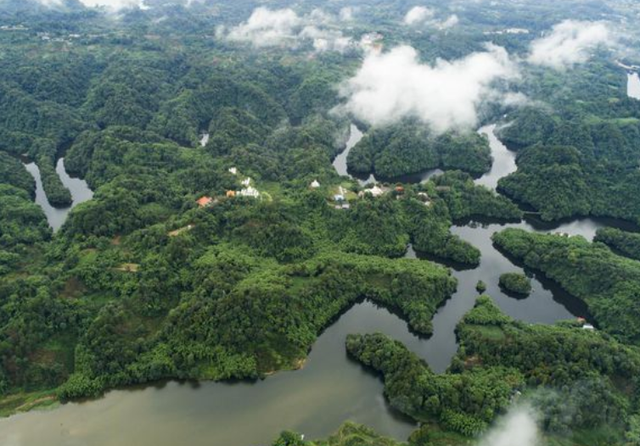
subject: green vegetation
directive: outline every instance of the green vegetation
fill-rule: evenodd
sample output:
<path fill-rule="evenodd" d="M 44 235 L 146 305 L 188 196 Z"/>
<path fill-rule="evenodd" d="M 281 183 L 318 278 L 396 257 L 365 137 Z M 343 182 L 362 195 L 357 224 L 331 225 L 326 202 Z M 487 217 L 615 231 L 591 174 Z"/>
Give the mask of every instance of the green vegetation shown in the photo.
<path fill-rule="evenodd" d="M 515 321 L 503 314 L 488 297 L 480 297 L 473 310 L 464 317 L 457 330 L 460 341 L 460 350 L 451 367 L 452 371 L 480 369 L 490 369 L 507 363 L 523 374 L 527 387 L 520 398 L 531 403 L 542 416 L 541 425 L 545 432 L 555 438 L 570 440 L 581 444 L 580 436 L 592 442 L 596 437 L 588 435 L 584 436 L 581 431 L 592 432 L 600 428 L 609 427 L 608 444 L 623 444 L 622 432 L 633 433 L 634 415 L 637 411 L 637 380 L 640 358 L 637 349 L 625 346 L 604 334 L 582 329 L 580 323 L 570 321 L 551 326 L 527 324 Z"/>
<path fill-rule="evenodd" d="M 45 156 L 40 156 L 37 163 L 41 176 L 43 184 L 43 188 L 51 205 L 57 207 L 69 207 L 72 203 L 71 192 L 64 186 L 54 167 L 53 160 Z"/>
<path fill-rule="evenodd" d="M 364 426 L 349 422 L 347 422 L 333 435 L 326 440 L 312 441 L 305 441 L 301 440 L 301 435 L 293 432 L 283 432 L 277 440 L 272 443 L 272 446 L 342 446 L 349 445 L 372 446 L 401 446 L 394 440 L 380 436 L 370 429 Z"/>
<path fill-rule="evenodd" d="M 450 231 L 452 224 L 475 218 L 518 222 L 524 214 L 511 199 L 533 207 L 543 220 L 592 215 L 640 221 L 640 102 L 625 97 L 625 72 L 611 62 L 612 54 L 597 50 L 588 62 L 563 72 L 521 64 L 521 77 L 493 87 L 528 97 L 527 107 L 512 108 L 497 102 L 478 109 L 478 124 L 497 122 L 507 115 L 500 136 L 517 154 L 518 171 L 499 182 L 499 195 L 472 180 L 491 169 L 488 140 L 471 129 L 437 133 L 413 119 L 366 129 L 366 136 L 349 154 L 350 171 L 379 176 L 382 194 L 373 198 L 356 180 L 338 176 L 330 163 L 343 149 L 351 119 L 332 112 L 343 103 L 338 87 L 363 63 L 360 50 L 315 52 L 309 40 L 290 50 L 280 46 L 255 49 L 219 38 L 214 30 L 246 20 L 249 10 L 264 3 L 250 0 L 175 6 L 156 0 L 148 11 L 129 11 L 106 21 L 103 12 L 84 10 L 77 1 L 65 2 L 65 12 L 52 11 L 26 0 L 2 2 L 0 38 L 0 416 L 97 394 L 117 386 L 167 379 L 259 379 L 277 371 L 299 368 L 316 338 L 341 314 L 365 298 L 394 311 L 419 335 L 432 335 L 434 313 L 456 290 L 456 281 L 449 269 L 431 262 L 401 259 L 409 245 L 432 257 L 471 267 L 479 264 L 482 252 Z M 578 320 L 545 327 L 513 321 L 484 296 L 458 326 L 459 351 L 448 371 L 439 376 L 404 346 L 382 335 L 350 335 L 346 345 L 350 356 L 382 374 L 389 404 L 423 424 L 407 441 L 414 446 L 468 445 L 520 398 L 538 409 L 549 445 L 588 446 L 639 444 L 640 432 L 640 243 L 637 234 L 601 229 L 594 244 L 578 238 L 506 230 L 493 237 L 497 247 L 529 269 L 538 270 L 586 303 L 598 330 L 583 329 Z M 421 62 L 454 61 L 484 49 L 487 40 L 506 48 L 515 59 L 525 60 L 531 40 L 563 19 L 590 20 L 638 16 L 632 2 L 468 2 L 456 12 L 460 24 L 447 30 L 401 26 L 407 2 L 353 0 L 357 18 L 339 29 L 355 42 L 374 29 L 384 34 L 384 49 L 407 43 L 417 49 Z M 55 172 L 55 162 L 63 155 L 69 172 L 84 178 L 95 192 L 93 199 L 74 208 L 61 230 L 54 235 L 34 200 L 35 183 L 19 159 L 37 163 L 49 201 L 56 206 L 68 206 L 72 199 Z M 397 445 L 364 427 L 348 423 L 327 440 L 304 442 L 294 433 L 284 433 L 275 445 Z M 421 184 L 395 183 L 399 176 L 439 168 L 447 171 Z M 343 4 L 313 0 L 294 5 L 300 15 L 321 7 L 337 16 Z M 525 275 L 501 277 L 503 287 L 524 294 L 532 287 Z M 205 130 L 211 136 L 203 148 L 198 138 Z M 528 33 L 501 32 L 526 26 Z M 485 293 L 487 286 L 480 280 L 476 291 Z M 290 6 L 285 2 L 272 2 L 271 8 Z M 259 192 L 248 197 L 247 184 Z M 625 37 L 634 48 L 637 36 Z"/>
<path fill-rule="evenodd" d="M 487 139 L 475 133 L 460 134 L 450 133 L 438 136 L 432 135 L 423 124 L 406 122 L 402 124 L 371 129 L 362 140 L 349 154 L 348 163 L 350 171 L 363 174 L 374 172 L 381 178 L 391 178 L 437 168 L 448 169 L 459 169 L 478 176 L 489 170 L 491 163 L 490 150 Z"/>
<path fill-rule="evenodd" d="M 519 229 L 508 229 L 494 235 L 493 239 L 498 248 L 531 268 L 542 272 L 548 277 L 556 281 L 567 291 L 585 302 L 602 330 L 623 341 L 637 344 L 640 340 L 640 307 L 638 307 L 638 297 L 640 282 L 640 262 L 621 257 L 611 252 L 606 246 L 596 243 L 590 243 L 581 237 L 569 237 L 554 235 L 533 234 Z"/>
<path fill-rule="evenodd" d="M 506 221 L 520 221 L 523 215 L 522 211 L 512 202 L 503 196 L 497 195 L 489 189 L 482 186 L 476 186 L 471 176 L 459 171 L 450 171 L 433 178 L 436 190 L 446 203 L 453 220 L 458 221 L 474 217 L 482 217 Z"/>
<path fill-rule="evenodd" d="M 640 138 L 640 102 L 624 96 L 623 72 L 613 65 L 598 60 L 590 62 L 586 68 L 563 73 L 551 72 L 530 74 L 525 81 L 526 88 L 530 88 L 554 109 L 526 107 L 512 113 L 508 119 L 512 122 L 498 133 L 505 144 L 520 151 L 517 158 L 518 172 L 500 180 L 499 190 L 511 197 L 535 208 L 544 220 L 557 220 L 562 218 L 589 215 L 615 217 L 637 222 L 640 214 L 639 172 Z M 569 90 L 559 91 L 564 82 L 571 82 L 574 86 Z M 623 95 L 612 100 L 613 91 L 620 91 Z"/>
<path fill-rule="evenodd" d="M 437 375 L 430 371 L 427 365 L 398 342 L 380 334 L 372 335 L 350 335 L 347 339 L 347 350 L 351 356 L 382 374 L 385 382 L 385 393 L 392 406 L 417 420 L 425 422 L 437 421 L 449 430 L 468 436 L 474 436 L 484 431 L 497 414 L 503 412 L 509 405 L 513 392 L 524 384 L 523 378 L 515 369 L 505 368 L 479 369 L 457 373 Z"/>
<path fill-rule="evenodd" d="M 518 273 L 506 273 L 501 275 L 499 279 L 499 286 L 509 292 L 524 296 L 528 296 L 531 292 L 532 288 L 530 279 L 526 275 Z"/>
<path fill-rule="evenodd" d="M 551 326 L 526 324 L 518 322 L 503 314 L 488 296 L 481 296 L 456 328 L 461 346 L 448 372 L 443 375 L 432 374 L 424 363 L 400 344 L 380 334 L 348 336 L 347 347 L 348 352 L 365 365 L 382 373 L 385 381 L 385 394 L 393 406 L 425 424 L 409 438 L 409 444 L 466 444 L 469 440 L 464 437 L 442 436 L 439 429 L 458 432 L 468 437 L 486 429 L 489 423 L 517 399 L 530 405 L 540 414 L 540 425 L 545 435 L 545 444 L 597 444 L 600 440 L 612 444 L 624 444 L 625 439 L 635 436 L 637 409 L 637 378 L 640 367 L 640 356 L 637 349 L 625 346 L 603 334 L 583 329 L 578 321 L 568 321 Z"/>
<path fill-rule="evenodd" d="M 635 260 L 640 260 L 640 234 L 622 231 L 622 230 L 614 228 L 603 228 L 598 230 L 594 239 L 595 242 L 602 242 L 611 248 L 616 252 Z"/>

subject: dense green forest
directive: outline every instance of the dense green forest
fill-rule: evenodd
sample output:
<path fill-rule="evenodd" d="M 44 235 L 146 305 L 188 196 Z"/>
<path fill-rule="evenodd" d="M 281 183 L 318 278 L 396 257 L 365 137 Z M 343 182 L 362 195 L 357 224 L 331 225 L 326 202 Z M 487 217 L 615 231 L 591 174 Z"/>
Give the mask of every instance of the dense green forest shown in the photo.
<path fill-rule="evenodd" d="M 490 150 L 487 139 L 475 133 L 464 134 L 450 133 L 442 135 L 433 135 L 419 123 L 406 122 L 399 125 L 371 129 L 358 145 L 349 153 L 348 164 L 350 171 L 363 174 L 374 172 L 382 178 L 391 178 L 437 168 L 446 169 L 460 169 L 477 176 L 489 170 L 491 163 Z"/>
<path fill-rule="evenodd" d="M 613 75 L 609 66 L 600 62 L 592 62 L 589 70 L 567 73 L 545 74 L 543 81 L 531 79 L 540 93 L 547 95 L 549 104 L 553 106 L 553 112 L 543 108 L 526 107 L 514 112 L 506 118 L 510 123 L 499 131 L 502 140 L 510 147 L 518 150 L 518 171 L 500 181 L 500 190 L 512 198 L 530 205 L 540 212 L 544 220 L 555 220 L 567 217 L 591 215 L 615 217 L 637 222 L 640 214 L 638 163 L 640 150 L 640 102 L 626 97 L 619 97 L 611 93 L 622 81 Z M 571 82 L 575 87 L 558 94 L 557 86 L 564 82 Z"/>
<path fill-rule="evenodd" d="M 635 260 L 640 260 L 640 234 L 629 232 L 614 228 L 604 228 L 597 231 L 594 241 L 603 243 L 610 247 L 615 252 L 623 255 Z"/>
<path fill-rule="evenodd" d="M 551 235 L 535 234 L 516 229 L 508 229 L 494 235 L 493 239 L 497 247 L 529 267 L 542 272 L 572 294 L 585 302 L 602 330 L 625 342 L 636 344 L 640 341 L 640 334 L 638 298 L 640 279 L 640 262 L 616 255 L 607 247 L 599 243 L 591 243 L 581 237 L 569 237 L 561 235 Z"/>
<path fill-rule="evenodd" d="M 553 325 L 532 325 L 516 321 L 502 313 L 489 297 L 482 295 L 456 328 L 460 346 L 448 372 L 443 375 L 434 375 L 426 364 L 398 342 L 380 334 L 350 336 L 346 342 L 348 352 L 365 365 L 383 373 L 385 384 L 385 393 L 392 405 L 412 417 L 423 422 L 422 427 L 409 438 L 408 445 L 458 445 L 469 444 L 467 437 L 454 433 L 468 434 L 480 429 L 509 406 L 525 401 L 537 412 L 543 433 L 540 444 L 580 444 L 586 440 L 590 444 L 633 444 L 637 435 L 638 403 L 637 382 L 640 365 L 640 354 L 636 348 L 625 346 L 605 334 L 583 329 L 580 322 L 568 321 Z M 303 442 L 297 434 L 285 433 L 273 445 L 323 445 L 364 444 L 379 445 L 398 444 L 386 439 L 377 437 L 363 427 L 347 424 L 333 437 L 324 442 Z M 448 428 L 444 433 L 433 426 L 435 420 Z"/>
<path fill-rule="evenodd" d="M 149 8 L 112 12 L 88 8 L 74 0 L 50 8 L 37 1 L 0 0 L 0 416 L 24 410 L 41 397 L 64 402 L 100 395 L 115 387 L 169 380 L 261 380 L 276 372 L 301 368 L 318 336 L 353 306 L 366 299 L 402 318 L 412 333 L 426 339 L 434 333 L 434 315 L 458 291 L 457 275 L 438 262 L 476 268 L 484 257 L 480 249 L 452 232 L 452 226 L 473 220 L 512 223 L 532 212 L 547 222 L 578 216 L 615 217 L 640 224 L 640 102 L 625 95 L 625 74 L 609 51 L 593 49 L 591 58 L 569 70 L 553 70 L 522 61 L 514 78 L 502 79 L 473 101 L 473 125 L 436 132 L 426 121 L 410 114 L 383 126 L 343 112 L 345 82 L 356 74 L 371 51 L 411 45 L 421 68 L 448 67 L 495 44 L 509 52 L 509 64 L 526 59 L 531 42 L 564 19 L 592 20 L 633 14 L 633 7 L 608 2 L 473 2 L 457 9 L 425 0 L 438 14 L 420 30 L 402 23 L 411 1 L 348 1 L 355 18 L 344 19 L 341 2 L 304 1 L 294 6 L 300 24 L 275 45 L 230 39 L 229 28 L 245 22 L 262 1 L 194 2 L 147 1 Z M 387 403 L 421 425 L 407 441 L 412 446 L 469 444 L 521 401 L 541 413 L 539 424 L 549 445 L 639 445 L 640 240 L 637 233 L 600 229 L 593 243 L 581 238 L 508 229 L 494 235 L 494 246 L 527 273 L 501 276 L 499 285 L 523 299 L 531 292 L 531 272 L 541 273 L 588 307 L 591 329 L 578 320 L 539 326 L 513 320 L 484 295 L 457 326 L 458 351 L 446 374 L 438 374 L 404 345 L 381 334 L 350 334 L 345 344 L 349 357 L 382 376 Z M 67 173 L 85 179 L 95 195 L 71 210 L 62 228 L 54 233 L 35 200 L 36 183 L 23 164 L 36 163 L 49 204 L 64 209 L 73 203 L 55 168 L 63 156 Z M 498 193 L 474 182 L 494 165 L 488 138 L 477 133 L 478 126 L 498 122 L 498 135 L 517 155 L 517 170 L 499 181 Z M 399 445 L 364 426 L 348 423 L 327 440 L 303 441 L 297 433 L 284 432 L 275 446 Z M 331 163 L 343 152 L 353 122 L 366 134 L 346 157 L 350 173 L 377 176 L 376 185 L 338 174 Z M 436 169 L 445 172 L 420 183 L 408 183 L 406 175 Z M 321 50 L 335 36 L 350 42 L 343 50 Z M 410 247 L 434 260 L 403 259 Z M 436 21 L 450 14 L 458 21 L 450 29 Z M 488 278 L 474 277 L 479 294 L 487 290 Z M 289 1 L 268 1 L 269 8 L 293 7 Z M 379 47 L 362 48 L 375 30 Z M 508 93 L 524 98 L 519 106 L 506 100 Z M 623 43 L 634 46 L 636 37 L 630 34 Z"/>
<path fill-rule="evenodd" d="M 510 292 L 520 296 L 528 296 L 531 292 L 532 288 L 530 279 L 526 277 L 526 275 L 518 273 L 505 273 L 500 276 L 499 281 L 500 287 L 508 292 Z"/>

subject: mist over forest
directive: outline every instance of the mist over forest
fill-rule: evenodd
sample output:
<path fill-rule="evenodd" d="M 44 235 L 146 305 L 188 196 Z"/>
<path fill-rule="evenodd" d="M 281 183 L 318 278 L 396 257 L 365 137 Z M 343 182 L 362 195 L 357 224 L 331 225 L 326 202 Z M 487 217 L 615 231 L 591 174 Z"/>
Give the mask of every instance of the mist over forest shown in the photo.
<path fill-rule="evenodd" d="M 12 446 L 87 444 L 289 446 L 640 446 L 640 3 L 627 0 L 0 0 L 0 417 L 0 444 Z"/>

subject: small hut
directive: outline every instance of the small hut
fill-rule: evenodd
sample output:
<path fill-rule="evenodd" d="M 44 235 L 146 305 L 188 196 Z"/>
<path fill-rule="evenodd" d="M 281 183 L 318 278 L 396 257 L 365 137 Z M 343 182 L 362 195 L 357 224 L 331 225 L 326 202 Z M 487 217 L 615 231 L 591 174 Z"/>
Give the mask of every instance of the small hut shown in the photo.
<path fill-rule="evenodd" d="M 199 207 L 202 208 L 210 206 L 213 202 L 213 198 L 207 196 L 203 196 L 196 201 Z"/>

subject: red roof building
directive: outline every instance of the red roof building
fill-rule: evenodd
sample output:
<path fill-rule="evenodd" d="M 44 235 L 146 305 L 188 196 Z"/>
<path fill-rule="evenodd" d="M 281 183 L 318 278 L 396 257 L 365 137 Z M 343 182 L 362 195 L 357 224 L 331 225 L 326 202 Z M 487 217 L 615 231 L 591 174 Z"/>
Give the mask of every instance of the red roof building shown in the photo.
<path fill-rule="evenodd" d="M 202 197 L 196 201 L 200 208 L 205 207 L 206 207 L 212 204 L 213 200 L 213 198 L 206 196 L 204 196 Z"/>

